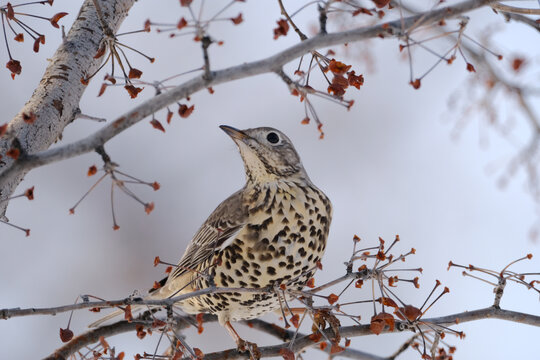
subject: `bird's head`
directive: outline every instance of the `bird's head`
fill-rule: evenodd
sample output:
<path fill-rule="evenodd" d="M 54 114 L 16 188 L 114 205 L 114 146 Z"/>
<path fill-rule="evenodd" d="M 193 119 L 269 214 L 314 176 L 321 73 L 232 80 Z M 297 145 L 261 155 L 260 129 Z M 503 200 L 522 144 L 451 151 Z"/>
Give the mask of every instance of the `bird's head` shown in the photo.
<path fill-rule="evenodd" d="M 278 130 L 268 127 L 264 127 L 241 130 L 236 129 L 229 126 L 223 125 L 219 127 L 228 134 L 237 144 L 244 163 L 248 182 L 271 182 L 280 179 L 298 179 L 309 180 L 299 157 L 290 139 Z"/>

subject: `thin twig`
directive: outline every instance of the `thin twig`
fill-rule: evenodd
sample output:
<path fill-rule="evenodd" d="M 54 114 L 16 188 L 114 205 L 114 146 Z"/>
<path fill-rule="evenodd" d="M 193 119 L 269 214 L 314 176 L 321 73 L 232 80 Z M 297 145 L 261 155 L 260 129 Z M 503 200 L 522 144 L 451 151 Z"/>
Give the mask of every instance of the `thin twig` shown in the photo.
<path fill-rule="evenodd" d="M 228 68 L 214 72 L 210 82 L 200 75 L 164 93 L 160 94 L 136 107 L 95 133 L 81 140 L 66 145 L 29 155 L 19 159 L 0 173 L 0 189 L 15 176 L 31 169 L 61 160 L 77 156 L 94 150 L 97 146 L 102 145 L 117 135 L 153 113 L 198 91 L 208 87 L 235 80 L 269 72 L 276 72 L 285 64 L 313 50 L 339 44 L 358 41 L 376 37 L 381 34 L 392 35 L 400 32 L 401 26 L 408 28 L 413 25 L 418 26 L 432 24 L 444 19 L 452 18 L 468 11 L 493 3 L 495 0 L 470 0 L 458 4 L 378 25 L 329 34 L 317 35 L 265 59 Z"/>
<path fill-rule="evenodd" d="M 173 305 L 177 302 L 185 300 L 189 298 L 212 293 L 213 294 L 235 292 L 260 293 L 268 292 L 270 289 L 260 288 L 255 289 L 247 288 L 226 288 L 210 287 L 186 294 L 164 299 L 157 299 L 127 298 L 119 300 L 103 301 L 91 301 L 55 307 L 43 308 L 8 308 L 0 310 L 0 319 L 7 319 L 15 317 L 34 315 L 55 315 L 60 313 L 89 308 L 109 308 L 128 305 L 167 306 Z"/>
<path fill-rule="evenodd" d="M 489 307 L 472 311 L 468 311 L 435 318 L 423 319 L 422 322 L 440 325 L 455 325 L 461 323 L 486 319 L 497 319 L 515 322 L 540 327 L 540 316 Z M 106 337 L 135 330 L 137 325 L 150 325 L 152 321 L 133 320 L 130 324 L 126 321 L 121 321 L 114 324 L 97 328 L 75 338 L 51 355 L 45 359 L 65 359 L 79 349 L 98 341 L 100 336 Z M 296 353 L 310 347 L 318 344 L 312 340 L 308 334 L 297 338 L 293 344 L 287 343 L 259 348 L 262 357 L 280 356 L 280 350 L 289 348 Z M 372 335 L 369 324 L 365 325 L 345 326 L 339 328 L 339 332 L 342 337 L 350 338 L 354 337 Z M 227 358 L 228 360 L 249 358 L 249 353 L 239 353 L 236 348 L 212 353 L 205 354 L 204 360 L 215 360 Z M 403 322 L 396 322 L 396 329 L 408 328 L 408 324 Z M 323 331 L 326 336 L 331 338 L 336 334 L 329 328 Z M 204 322 L 214 321 L 215 317 L 205 315 Z M 186 324 L 187 317 L 177 319 Z M 429 329 L 426 325 L 419 325 L 420 328 Z M 388 328 L 384 328 L 383 333 L 389 333 Z M 362 359 L 351 355 L 352 358 Z"/>
<path fill-rule="evenodd" d="M 285 9 L 282 0 L 278 0 L 278 1 L 282 15 L 285 16 L 290 25 L 291 25 L 300 38 L 301 41 L 304 41 L 308 39 L 308 38 L 296 25 L 291 18 L 286 10 Z"/>

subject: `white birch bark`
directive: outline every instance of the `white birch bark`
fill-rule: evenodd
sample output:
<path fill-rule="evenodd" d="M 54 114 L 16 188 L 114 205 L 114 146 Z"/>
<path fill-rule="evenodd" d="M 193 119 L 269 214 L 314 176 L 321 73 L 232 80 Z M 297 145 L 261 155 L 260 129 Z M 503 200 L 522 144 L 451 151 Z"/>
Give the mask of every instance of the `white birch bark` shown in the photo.
<path fill-rule="evenodd" d="M 92 0 L 85 0 L 75 21 L 66 38 L 54 54 L 38 86 L 30 99 L 13 119 L 9 123 L 7 132 L 0 140 L 0 172 L 4 171 L 13 164 L 13 159 L 5 155 L 7 150 L 13 147 L 14 141 L 19 143 L 23 154 L 31 154 L 49 148 L 62 134 L 65 127 L 74 120 L 79 111 L 79 102 L 85 90 L 86 86 L 81 83 L 80 79 L 96 71 L 104 57 L 93 59 L 104 35 Z M 115 33 L 128 13 L 135 0 L 99 0 L 104 19 L 111 30 Z M 0 184 L 0 199 L 5 199 L 11 195 L 26 173 L 22 170 L 3 180 Z M 23 122 L 22 113 L 37 115 L 37 119 L 31 124 Z M 0 202 L 0 219 L 5 213 L 8 202 Z"/>
<path fill-rule="evenodd" d="M 206 87 L 269 72 L 279 72 L 282 66 L 308 52 L 317 49 L 342 43 L 358 41 L 384 34 L 390 37 L 398 37 L 406 29 L 428 25 L 491 4 L 497 0 L 469 0 L 456 4 L 379 25 L 364 27 L 338 33 L 320 34 L 264 59 L 227 68 L 198 76 L 135 107 L 111 123 L 85 138 L 50 150 L 46 150 L 62 133 L 64 127 L 72 121 L 79 110 L 78 105 L 85 87 L 80 81 L 83 76 L 96 70 L 101 60 L 93 59 L 103 35 L 93 4 L 93 0 L 85 0 L 80 13 L 65 42 L 57 51 L 45 73 L 43 79 L 30 100 L 14 119 L 10 122 L 8 134 L 0 139 L 0 155 L 4 155 L 14 139 L 18 139 L 27 157 L 15 162 L 5 156 L 0 161 L 0 199 L 6 198 L 11 194 L 27 172 L 33 168 L 79 155 L 93 150 L 128 128 L 155 112 Z M 115 33 L 135 0 L 120 0 L 110 1 L 98 0 L 111 30 Z M 22 112 L 35 114 L 39 117 L 34 124 L 26 124 L 22 119 Z M 0 216 L 4 215 L 8 202 L 0 202 Z"/>

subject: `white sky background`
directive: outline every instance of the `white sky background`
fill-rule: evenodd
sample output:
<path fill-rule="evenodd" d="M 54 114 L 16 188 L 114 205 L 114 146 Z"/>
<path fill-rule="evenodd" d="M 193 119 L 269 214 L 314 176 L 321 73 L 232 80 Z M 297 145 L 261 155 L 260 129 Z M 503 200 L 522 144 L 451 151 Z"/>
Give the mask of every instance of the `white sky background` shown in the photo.
<path fill-rule="evenodd" d="M 291 137 L 313 182 L 332 199 L 334 215 L 323 271 L 317 274 L 316 284 L 341 276 L 351 250 L 353 234 L 359 234 L 365 246 L 375 245 L 379 236 L 390 242 L 398 233 L 402 240 L 396 247 L 398 254 L 415 247 L 417 252 L 406 264 L 424 269 L 419 290 L 401 283 L 397 291 L 406 302 L 420 306 L 437 278 L 452 290 L 426 314 L 430 317 L 490 306 L 494 298 L 490 286 L 462 276 L 459 270 L 446 271 L 448 261 L 497 269 L 530 252 L 536 256 L 530 261 L 516 265 L 515 271 L 539 271 L 540 246 L 528 236 L 539 216 L 520 171 L 502 191 L 496 184 L 497 177 L 487 173 L 488 165 L 496 163 L 498 175 L 517 150 L 474 116 L 456 141 L 451 135 L 460 110 L 447 106 L 449 96 L 456 92 L 463 94 L 471 77 L 460 58 L 452 66 L 442 65 L 424 79 L 419 91 L 408 85 L 408 64 L 399 57 L 397 41 L 376 39 L 350 49 L 351 57 L 343 58 L 358 73 L 364 73 L 366 81 L 362 90 L 349 89 L 346 97 L 356 100 L 351 111 L 326 101 L 315 101 L 318 114 L 324 123 L 325 139 L 320 141 L 314 124 L 302 125 L 303 107 L 276 75 L 266 75 L 216 86 L 213 96 L 204 91 L 191 97 L 196 110 L 186 120 L 175 116 L 165 135 L 151 127 L 146 119 L 106 144 L 106 150 L 123 172 L 163 185 L 157 193 L 142 187 L 135 190 L 142 199 L 155 202 L 155 210 L 148 216 L 136 202 L 117 191 L 116 210 L 120 231 L 112 231 L 108 181 L 98 187 L 77 209 L 74 216 L 67 212 L 97 179 L 85 176 L 89 165 L 102 165 L 96 153 L 33 170 L 17 192 L 35 184 L 36 199 L 32 202 L 20 199 L 11 203 L 7 215 L 15 223 L 33 229 L 30 238 L 6 226 L 0 226 L 0 308 L 57 306 L 72 303 L 78 295 L 88 293 L 110 299 L 124 298 L 136 289 L 143 291 L 162 277 L 164 268 L 151 266 L 155 256 L 176 263 L 196 229 L 221 201 L 244 184 L 243 164 L 233 142 L 217 126 L 223 123 L 240 128 L 274 126 Z M 210 34 L 226 44 L 210 49 L 211 64 L 215 69 L 263 58 L 298 41 L 292 29 L 287 37 L 274 41 L 271 33 L 280 14 L 276 1 L 252 1 L 235 4 L 225 16 L 235 16 L 242 11 L 245 21 L 237 27 L 228 22 L 212 25 Z M 534 358 L 538 354 L 533 341 L 540 338 L 540 329 L 493 319 L 455 326 L 467 334 L 466 340 L 446 339 L 458 348 L 456 358 Z M 26 359 L 42 358 L 61 345 L 58 330 L 66 326 L 69 314 L 0 320 L 1 358 Z M 182 38 L 170 39 L 154 32 L 121 39 L 157 59 L 153 66 L 137 55 L 128 56 L 134 66 L 144 71 L 144 79 L 160 79 L 202 65 L 200 45 Z M 6 69 L 0 72 L 3 123 L 10 120 L 30 96 L 60 40 L 59 31 L 46 27 L 47 44 L 34 56 L 29 42 L 12 46 L 16 58 L 22 60 L 23 74 L 12 82 Z M 81 103 L 82 112 L 111 120 L 155 94 L 149 86 L 133 101 L 123 89 L 109 88 L 101 99 L 96 97 L 104 71 L 92 81 Z M 512 25 L 494 38 L 505 41 L 494 48 L 504 55 L 507 69 L 512 54 L 536 55 L 530 74 L 538 81 L 537 33 L 520 25 Z M 138 30 L 146 18 L 162 22 L 176 22 L 180 16 L 187 16 L 176 0 L 138 1 L 121 30 Z M 394 352 L 411 334 L 354 337 L 351 347 L 385 356 Z M 206 352 L 233 347 L 234 343 L 217 324 L 208 324 L 202 336 L 188 331 L 188 342 Z M 540 315 L 538 295 L 510 283 L 501 307 Z M 154 350 L 158 334 L 142 342 L 133 333 L 109 339 L 109 343 L 128 354 Z M 509 96 L 500 98 L 503 118 L 512 117 L 518 125 L 511 135 L 523 144 L 529 131 Z M 103 124 L 78 119 L 64 131 L 63 145 L 97 131 Z M 66 10 L 71 14 L 59 23 L 72 24 L 81 1 L 56 0 L 53 9 L 43 8 L 47 15 Z M 100 315 L 84 311 L 75 313 L 71 327 L 77 336 Z M 240 335 L 261 345 L 273 344 L 278 341 L 239 325 Z M 503 20 L 487 10 L 480 13 L 479 26 L 486 32 L 488 21 L 503 26 Z M 304 30 L 316 25 L 313 8 L 297 19 Z M 347 300 L 370 298 L 370 287 L 349 290 Z M 418 52 L 414 67 L 425 70 L 435 59 Z M 371 316 L 371 304 L 356 308 L 366 324 Z M 366 62 L 358 54 L 373 56 L 375 70 L 370 73 Z M 324 359 L 325 354 L 313 351 L 305 358 Z M 409 350 L 401 359 L 419 359 L 419 355 Z M 290 10 L 297 9 L 293 1 L 285 2 Z M 165 126 L 165 113 L 156 114 Z M 207 1 L 208 15 L 215 3 Z M 266 318 L 281 325 L 275 315 Z M 469 35 L 478 34 L 473 23 Z"/>

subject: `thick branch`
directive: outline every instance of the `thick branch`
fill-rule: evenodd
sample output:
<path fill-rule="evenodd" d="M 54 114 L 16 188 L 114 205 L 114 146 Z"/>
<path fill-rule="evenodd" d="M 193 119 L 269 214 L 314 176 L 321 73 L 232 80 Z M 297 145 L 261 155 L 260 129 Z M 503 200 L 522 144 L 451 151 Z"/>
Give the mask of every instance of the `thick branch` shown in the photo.
<path fill-rule="evenodd" d="M 14 179 L 30 169 L 93 151 L 97 147 L 102 145 L 118 134 L 155 112 L 200 90 L 208 87 L 260 74 L 279 71 L 282 66 L 306 53 L 317 49 L 340 44 L 359 41 L 378 36 L 400 36 L 402 28 L 418 27 L 435 23 L 443 19 L 451 18 L 474 9 L 493 3 L 495 0 L 470 0 L 454 5 L 379 25 L 360 28 L 348 31 L 330 34 L 320 34 L 304 41 L 270 57 L 265 59 L 228 68 L 214 72 L 211 80 L 205 79 L 204 74 L 186 82 L 139 105 L 100 130 L 84 139 L 53 149 L 31 154 L 22 157 L 10 167 L 0 173 L 0 189 L 4 189 Z"/>
<path fill-rule="evenodd" d="M 65 127 L 74 120 L 79 112 L 79 103 L 86 86 L 81 83 L 80 79 L 97 69 L 102 59 L 93 59 L 96 53 L 103 36 L 102 30 L 92 0 L 86 0 L 81 7 L 79 14 L 68 34 L 50 61 L 41 81 L 30 99 L 21 110 L 9 123 L 7 133 L 0 138 L 0 154 L 2 158 L 0 165 L 0 172 L 12 168 L 13 160 L 5 155 L 7 150 L 12 147 L 13 140 L 17 139 L 20 144 L 22 154 L 32 154 L 49 148 L 61 135 Z M 100 2 L 103 15 L 107 21 L 110 29 L 116 32 L 135 0 L 112 0 Z M 8 198 L 13 192 L 25 174 L 25 168 L 11 173 L 0 182 L 0 198 Z M 26 123 L 23 119 L 23 113 L 36 115 L 36 120 L 32 123 Z M 1 202 L 0 207 L 0 218 L 4 215 L 8 202 Z"/>
<path fill-rule="evenodd" d="M 448 326 L 471 321 L 476 321 L 484 319 L 497 319 L 515 322 L 540 327 L 540 316 L 533 315 L 491 307 L 477 310 L 464 312 L 441 317 L 424 319 L 421 321 L 433 324 Z M 135 330 L 136 326 L 140 324 L 148 326 L 151 322 L 135 320 L 130 323 L 126 321 L 121 321 L 114 324 L 100 327 L 89 331 L 75 338 L 51 355 L 45 359 L 67 359 L 69 355 L 74 353 L 82 348 L 98 341 L 100 336 L 106 337 Z M 316 345 L 308 335 L 299 335 L 292 344 L 288 342 L 276 345 L 259 348 L 263 357 L 280 356 L 280 349 L 289 348 L 295 353 Z M 292 332 L 260 320 L 253 320 L 245 323 L 287 341 L 292 338 Z M 339 328 L 339 332 L 342 337 L 350 338 L 361 336 L 372 335 L 369 324 L 364 325 L 346 326 Z M 230 360 L 235 359 L 249 359 L 249 354 L 237 352 L 236 348 L 213 353 L 205 354 L 204 359 L 209 360 L 226 358 Z M 358 359 L 382 359 L 375 356 L 351 349 L 347 349 L 341 356 Z M 191 317 L 181 317 L 176 319 L 180 329 L 185 328 L 193 322 Z M 402 322 L 396 322 L 396 328 L 407 329 L 407 324 Z M 331 329 L 324 330 L 328 338 L 335 337 Z M 207 322 L 215 321 L 215 317 L 207 315 L 203 321 Z M 383 332 L 388 333 L 388 327 Z"/>
<path fill-rule="evenodd" d="M 74 338 L 43 360 L 60 360 L 67 359 L 73 354 L 83 348 L 99 341 L 99 338 L 103 336 L 105 338 L 119 334 L 134 331 L 141 325 L 146 327 L 151 326 L 153 320 L 134 320 L 130 322 L 126 321 L 120 321 L 110 325 L 102 326 L 98 328 L 90 330 Z M 283 341 L 291 340 L 294 333 L 277 326 L 258 319 L 245 322 L 245 324 L 249 326 L 265 332 L 278 338 Z M 187 328 L 191 324 L 196 323 L 195 317 L 187 315 L 186 316 L 174 317 L 175 327 L 178 331 Z M 202 319 L 204 323 L 214 322 L 217 321 L 217 316 L 206 314 Z"/>

